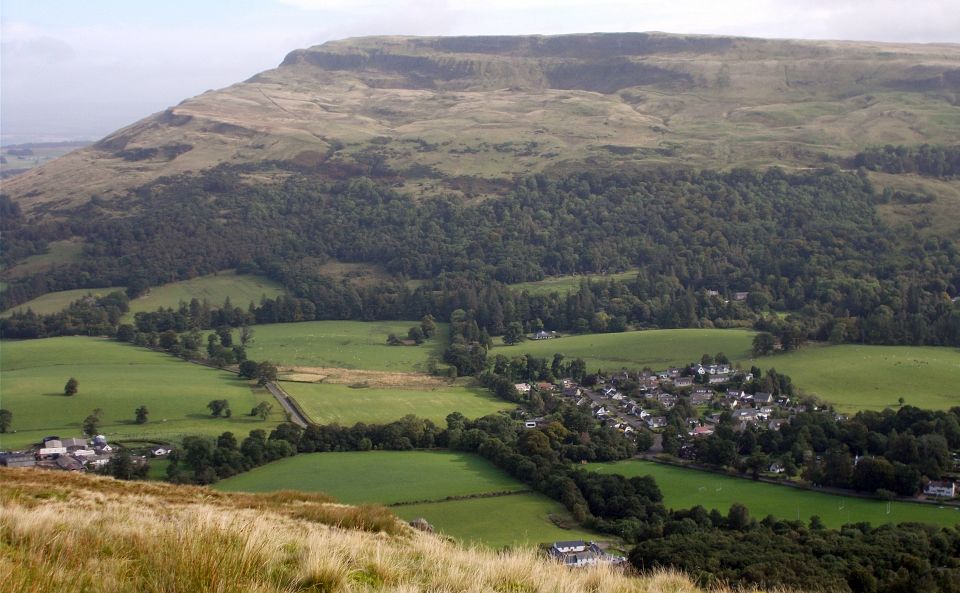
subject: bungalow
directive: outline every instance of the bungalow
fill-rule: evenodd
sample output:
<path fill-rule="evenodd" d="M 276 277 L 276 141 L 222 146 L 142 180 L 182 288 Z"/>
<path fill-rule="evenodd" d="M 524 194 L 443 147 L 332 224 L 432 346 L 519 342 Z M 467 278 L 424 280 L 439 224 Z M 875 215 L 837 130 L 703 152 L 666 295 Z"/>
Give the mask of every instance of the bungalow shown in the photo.
<path fill-rule="evenodd" d="M 734 420 L 740 422 L 755 422 L 758 420 L 758 416 L 759 412 L 755 409 L 743 409 L 734 411 L 732 415 Z"/>
<path fill-rule="evenodd" d="M 674 381 L 674 385 L 677 387 L 688 387 L 693 385 L 693 376 L 687 376 L 685 377 L 677 377 Z"/>
<path fill-rule="evenodd" d="M 666 427 L 668 423 L 666 417 L 660 416 L 654 417 L 652 416 L 648 418 L 647 417 L 646 422 L 649 428 L 653 429 L 662 428 Z"/>
<path fill-rule="evenodd" d="M 699 426 L 689 433 L 689 434 L 695 438 L 700 437 L 704 437 L 712 435 L 715 431 L 711 428 L 706 426 Z"/>
<path fill-rule="evenodd" d="M 924 489 L 924 494 L 931 496 L 950 498 L 956 497 L 957 493 L 956 483 L 951 481 L 930 481 Z"/>
<path fill-rule="evenodd" d="M 690 404 L 694 406 L 703 405 L 709 404 L 712 399 L 712 392 L 708 392 L 706 393 L 693 393 L 690 398 Z"/>
<path fill-rule="evenodd" d="M 729 382 L 733 376 L 729 373 L 722 373 L 714 375 L 712 373 L 709 377 L 708 382 L 710 384 L 717 384 Z"/>
<path fill-rule="evenodd" d="M 555 337 L 555 332 L 549 332 L 541 330 L 534 334 L 534 340 L 542 340 L 551 339 Z"/>
<path fill-rule="evenodd" d="M 735 292 L 733 295 L 734 300 L 737 301 L 745 301 L 749 295 L 749 292 Z"/>
<path fill-rule="evenodd" d="M 528 383 L 519 383 L 514 385 L 519 394 L 528 394 L 531 390 L 531 385 Z"/>
<path fill-rule="evenodd" d="M 551 554 L 566 554 L 570 553 L 583 552 L 588 549 L 588 544 L 582 540 L 573 540 L 571 541 L 558 541 L 553 543 L 550 549 Z"/>
<path fill-rule="evenodd" d="M 583 393 L 582 389 L 578 386 L 571 386 L 563 388 L 563 395 L 569 397 L 580 397 Z"/>
<path fill-rule="evenodd" d="M 538 391 L 543 392 L 551 392 L 555 390 L 555 385 L 549 382 L 539 382 L 536 386 Z"/>

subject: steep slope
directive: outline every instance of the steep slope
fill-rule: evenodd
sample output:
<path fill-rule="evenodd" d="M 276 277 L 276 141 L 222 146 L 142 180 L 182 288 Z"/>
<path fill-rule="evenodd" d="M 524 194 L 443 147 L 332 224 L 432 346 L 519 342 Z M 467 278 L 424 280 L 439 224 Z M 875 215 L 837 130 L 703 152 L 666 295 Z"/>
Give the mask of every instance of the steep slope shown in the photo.
<path fill-rule="evenodd" d="M 494 552 L 460 547 L 433 535 L 417 532 L 396 521 L 386 510 L 340 506 L 319 496 L 286 492 L 269 495 L 222 494 L 202 488 L 126 482 L 57 472 L 0 469 L 0 577 L 7 591 L 74 592 L 78 591 L 125 592 L 141 591 L 238 592 L 315 592 L 518 591 L 553 593 L 604 592 L 693 593 L 699 590 L 683 577 L 669 572 L 634 578 L 603 567 L 575 572 L 538 557 L 533 551 Z"/>
<path fill-rule="evenodd" d="M 384 177 L 422 196 L 451 191 L 483 196 L 515 174 L 581 166 L 660 163 L 718 166 L 783 164 L 802 167 L 820 163 L 825 155 L 848 156 L 863 146 L 879 144 L 949 143 L 960 137 L 960 46 L 796 41 L 626 33 L 552 36 L 424 38 L 378 37 L 343 40 L 291 52 L 279 67 L 224 89 L 208 92 L 111 134 L 98 143 L 7 181 L 4 190 L 25 208 L 40 212 L 83 203 L 94 195 L 109 199 L 164 175 L 203 170 L 222 163 L 237 164 L 274 160 L 290 161 L 334 178 L 363 174 Z"/>

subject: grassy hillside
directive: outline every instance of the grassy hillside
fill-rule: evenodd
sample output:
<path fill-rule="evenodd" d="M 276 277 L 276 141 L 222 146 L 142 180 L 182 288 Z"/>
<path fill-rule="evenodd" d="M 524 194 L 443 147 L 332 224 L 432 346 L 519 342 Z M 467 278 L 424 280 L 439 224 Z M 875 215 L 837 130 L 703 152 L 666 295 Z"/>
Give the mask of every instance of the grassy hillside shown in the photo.
<path fill-rule="evenodd" d="M 392 332 L 404 340 L 410 327 L 420 325 L 418 321 L 363 322 L 357 321 L 313 321 L 296 323 L 258 325 L 254 327 L 254 340 L 247 349 L 249 357 L 255 360 L 271 360 L 285 367 L 339 368 L 399 372 L 426 372 L 430 357 L 441 359 L 448 333 L 446 324 L 438 324 L 436 336 L 420 346 L 387 346 L 386 339 Z"/>
<path fill-rule="evenodd" d="M 939 508 L 935 505 L 895 502 L 888 504 L 882 501 L 834 495 L 718 475 L 691 469 L 674 467 L 645 461 L 632 460 L 618 463 L 590 465 L 590 469 L 601 473 L 618 474 L 628 477 L 652 475 L 664 494 L 664 504 L 670 508 L 683 509 L 698 505 L 726 513 L 732 504 L 741 503 L 748 507 L 752 516 L 760 520 L 770 514 L 778 518 L 791 520 L 799 518 L 807 522 L 814 515 L 819 515 L 826 525 L 836 528 L 851 522 L 869 522 L 875 525 L 887 523 L 920 522 L 942 525 L 960 524 L 960 511 L 953 507 Z"/>
<path fill-rule="evenodd" d="M 898 346 L 863 346 L 853 345 L 819 346 L 813 345 L 788 354 L 760 358 L 753 362 L 765 370 L 772 367 L 791 376 L 795 384 L 808 393 L 813 393 L 844 411 L 852 411 L 864 409 L 875 410 L 898 406 L 898 398 L 903 397 L 907 404 L 928 409 L 947 409 L 960 405 L 960 350 L 949 348 Z"/>
<path fill-rule="evenodd" d="M 10 591 L 42 591 L 46 593 L 157 591 L 203 593 L 272 593 L 315 592 L 348 593 L 454 591 L 477 593 L 481 591 L 653 593 L 693 593 L 699 590 L 684 577 L 660 572 L 638 578 L 601 568 L 573 572 L 541 558 L 530 549 L 499 552 L 471 549 L 401 526 L 381 509 L 335 506 L 323 497 L 286 492 L 273 495 L 222 494 L 207 489 L 119 482 L 109 479 L 50 472 L 0 469 L 0 529 L 4 544 L 0 549 L 0 579 Z"/>
<path fill-rule="evenodd" d="M 28 207 L 56 201 L 57 207 L 85 202 L 94 193 L 107 200 L 157 177 L 207 169 L 221 163 L 284 160 L 337 173 L 369 166 L 371 153 L 381 157 L 409 191 L 427 196 L 451 192 L 482 196 L 496 191 L 496 181 L 585 162 L 592 168 L 669 164 L 704 166 L 808 166 L 822 162 L 822 155 L 848 155 L 867 145 L 953 142 L 960 134 L 960 122 L 950 98 L 960 57 L 956 46 L 774 40 L 639 33 L 589 35 L 426 38 L 394 37 L 355 38 L 291 52 L 280 66 L 225 89 L 210 91 L 113 133 L 101 142 L 11 179 L 8 192 Z"/>
<path fill-rule="evenodd" d="M 350 504 L 372 503 L 389 504 L 405 503 L 390 509 L 407 521 L 424 516 L 438 531 L 464 541 L 499 547 L 515 544 L 526 545 L 561 539 L 589 538 L 595 536 L 580 529 L 562 529 L 550 520 L 550 515 L 568 519 L 568 514 L 562 506 L 540 494 L 527 492 L 524 484 L 508 476 L 480 457 L 456 452 L 364 452 L 307 454 L 280 461 L 219 482 L 214 488 L 223 491 L 267 492 L 279 490 L 297 490 L 326 493 Z M 506 492 L 515 494 L 460 500 L 442 500 L 448 497 L 465 497 Z"/>
<path fill-rule="evenodd" d="M 103 409 L 101 432 L 110 438 L 153 438 L 176 440 L 187 434 L 215 435 L 227 430 L 242 435 L 255 428 L 269 429 L 283 419 L 279 406 L 265 390 L 252 387 L 232 374 L 195 365 L 163 354 L 101 338 L 66 337 L 1 343 L 0 370 L 2 374 L 1 406 L 13 413 L 13 433 L 0 435 L 0 449 L 24 447 L 47 435 L 80 436 L 82 421 L 97 408 Z M 227 399 L 234 413 L 232 418 L 212 418 L 206 405 L 212 399 Z M 248 411 L 262 401 L 274 403 L 274 414 L 266 421 L 246 416 Z M 150 412 L 148 423 L 141 425 L 134 424 L 134 410 L 144 404 Z M 64 385 L 71 376 L 79 381 L 79 393 L 69 398 L 63 394 Z"/>
<path fill-rule="evenodd" d="M 120 288 L 80 289 L 48 293 L 4 312 L 0 316 L 7 316 L 16 311 L 24 312 L 29 309 L 38 314 L 53 314 L 64 310 L 73 302 L 89 295 L 96 296 L 102 296 L 116 290 L 124 290 Z"/>
<path fill-rule="evenodd" d="M 447 415 L 458 410 L 469 418 L 475 418 L 513 407 L 509 403 L 497 398 L 488 390 L 478 387 L 469 387 L 459 384 L 420 389 L 412 388 L 359 388 L 336 384 L 283 382 L 282 386 L 298 403 L 311 420 L 319 424 L 338 423 L 349 427 L 357 422 L 374 423 L 389 422 L 410 414 L 442 424 Z"/>
<path fill-rule="evenodd" d="M 180 302 L 190 302 L 193 297 L 201 301 L 206 300 L 214 307 L 220 307 L 226 298 L 230 298 L 234 306 L 246 309 L 250 302 L 259 303 L 262 297 L 273 298 L 285 293 L 284 289 L 274 281 L 260 276 L 245 274 L 237 274 L 231 271 L 225 271 L 218 274 L 199 277 L 189 280 L 171 283 L 150 289 L 148 293 L 131 301 L 129 319 L 135 313 L 141 311 L 154 311 L 160 307 L 169 307 L 176 308 Z"/>
<path fill-rule="evenodd" d="M 588 274 L 580 275 L 552 276 L 539 281 L 517 283 L 510 286 L 518 291 L 526 291 L 534 295 L 549 294 L 555 292 L 564 294 L 577 289 L 582 281 L 586 279 L 597 280 L 609 280 L 628 281 L 636 277 L 637 271 L 633 270 L 628 272 L 600 275 L 592 275 Z"/>
<path fill-rule="evenodd" d="M 704 353 L 715 354 L 722 351 L 732 360 L 749 359 L 754 332 L 743 330 L 719 330 L 673 329 L 601 334 L 573 335 L 555 339 L 523 342 L 512 346 L 498 345 L 491 351 L 491 355 L 503 354 L 509 357 L 526 353 L 550 359 L 556 353 L 562 353 L 569 359 L 580 357 L 586 361 L 588 370 L 593 371 L 597 368 L 611 370 L 623 368 L 639 369 L 648 366 L 656 370 L 698 361 Z"/>

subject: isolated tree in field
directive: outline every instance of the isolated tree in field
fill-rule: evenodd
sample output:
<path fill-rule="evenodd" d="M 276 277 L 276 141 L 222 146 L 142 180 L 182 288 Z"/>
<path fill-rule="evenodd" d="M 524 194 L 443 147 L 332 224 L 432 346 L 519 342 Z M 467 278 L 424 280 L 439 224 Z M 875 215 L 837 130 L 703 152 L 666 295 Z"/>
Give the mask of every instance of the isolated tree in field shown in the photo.
<path fill-rule="evenodd" d="M 506 344 L 516 344 L 523 340 L 524 337 L 522 325 L 518 322 L 511 322 L 507 327 L 503 337 L 503 342 Z"/>
<path fill-rule="evenodd" d="M 240 328 L 240 332 L 239 337 L 241 346 L 246 346 L 251 343 L 254 339 L 254 330 L 245 325 Z"/>
<path fill-rule="evenodd" d="M 773 353 L 775 346 L 775 339 L 773 335 L 767 332 L 760 332 L 753 338 L 753 353 L 758 356 Z"/>
<path fill-rule="evenodd" d="M 263 361 L 258 364 L 258 368 L 257 377 L 260 385 L 264 385 L 269 382 L 276 381 L 278 370 L 275 364 L 268 361 Z"/>
<path fill-rule="evenodd" d="M 425 339 L 424 333 L 420 326 L 414 326 L 409 329 L 408 334 L 408 338 L 413 341 L 418 345 L 422 344 Z"/>
<path fill-rule="evenodd" d="M 147 421 L 149 412 L 146 406 L 142 405 L 135 410 L 135 424 L 145 424 Z"/>
<path fill-rule="evenodd" d="M 423 317 L 421 321 L 421 329 L 425 337 L 428 339 L 433 337 L 435 333 L 436 329 L 436 325 L 435 320 L 432 315 L 427 314 Z"/>
<path fill-rule="evenodd" d="M 100 424 L 103 413 L 102 409 L 98 408 L 85 418 L 82 424 L 82 429 L 85 434 L 92 437 L 99 433 L 100 429 Z"/>
<path fill-rule="evenodd" d="M 72 377 L 66 382 L 64 389 L 64 394 L 68 396 L 72 396 L 78 393 L 78 380 Z"/>
<path fill-rule="evenodd" d="M 248 379 L 253 379 L 258 377 L 258 363 L 251 360 L 245 360 L 239 364 L 239 373 L 240 377 Z"/>
<path fill-rule="evenodd" d="M 210 401 L 207 405 L 208 409 L 210 409 L 213 416 L 215 417 L 219 417 L 229 410 L 229 406 L 228 401 L 224 399 L 214 400 Z"/>
<path fill-rule="evenodd" d="M 0 409 L 0 433 L 6 433 L 9 429 L 12 424 L 12 420 L 13 416 L 12 412 L 6 409 Z"/>
<path fill-rule="evenodd" d="M 265 421 L 269 416 L 272 410 L 273 406 L 269 402 L 261 402 L 250 411 L 250 416 L 258 416 Z"/>

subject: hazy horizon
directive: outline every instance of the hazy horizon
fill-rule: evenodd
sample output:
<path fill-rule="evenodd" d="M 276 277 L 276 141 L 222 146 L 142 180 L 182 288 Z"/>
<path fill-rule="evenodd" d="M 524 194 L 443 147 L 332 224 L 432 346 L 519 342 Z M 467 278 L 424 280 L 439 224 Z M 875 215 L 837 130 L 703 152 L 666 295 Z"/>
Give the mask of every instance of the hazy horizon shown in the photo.
<path fill-rule="evenodd" d="M 586 3 L 572 0 L 429 0 L 401 6 L 381 0 L 240 0 L 233 2 L 191 2 L 175 0 L 161 4 L 130 3 L 119 0 L 94 0 L 89 2 L 0 0 L 2 70 L 0 74 L 0 139 L 4 145 L 24 142 L 95 140 L 123 126 L 210 89 L 225 87 L 279 64 L 288 51 L 340 38 L 368 35 L 438 35 L 549 34 L 638 31 L 804 39 L 937 43 L 960 43 L 960 13 L 946 0 L 919 0 L 908 5 L 892 0 L 734 0 L 718 4 L 709 0 L 681 0 L 666 5 L 646 0 L 610 0 Z"/>

